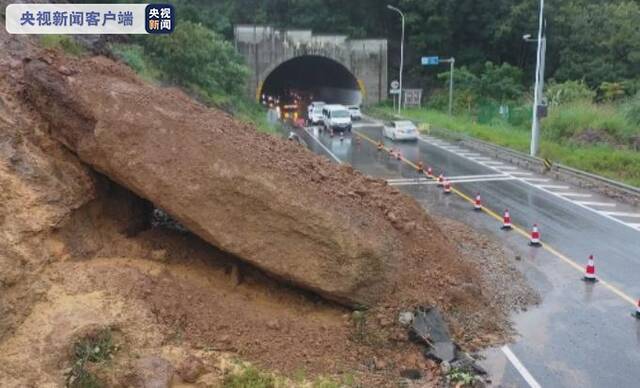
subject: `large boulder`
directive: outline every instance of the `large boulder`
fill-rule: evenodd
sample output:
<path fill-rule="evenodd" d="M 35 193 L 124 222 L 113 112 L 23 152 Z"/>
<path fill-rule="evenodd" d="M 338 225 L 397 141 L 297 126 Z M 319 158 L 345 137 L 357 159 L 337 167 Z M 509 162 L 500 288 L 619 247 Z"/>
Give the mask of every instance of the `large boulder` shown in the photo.
<path fill-rule="evenodd" d="M 53 135 L 92 167 L 166 211 L 201 238 L 274 276 L 339 302 L 351 305 L 368 305 L 375 302 L 384 290 L 386 274 L 390 271 L 394 229 L 390 223 L 340 190 L 329 177 L 337 171 L 353 179 L 368 182 L 365 178 L 346 169 L 340 170 L 298 146 L 271 136 L 258 134 L 252 127 L 236 121 L 226 113 L 204 107 L 177 90 L 157 88 L 141 82 L 127 69 L 104 58 L 95 58 L 86 62 L 58 64 L 48 57 L 46 61 L 34 60 L 25 67 L 29 98 L 49 123 Z M 333 191 L 328 195 L 318 188 L 327 184 Z"/>

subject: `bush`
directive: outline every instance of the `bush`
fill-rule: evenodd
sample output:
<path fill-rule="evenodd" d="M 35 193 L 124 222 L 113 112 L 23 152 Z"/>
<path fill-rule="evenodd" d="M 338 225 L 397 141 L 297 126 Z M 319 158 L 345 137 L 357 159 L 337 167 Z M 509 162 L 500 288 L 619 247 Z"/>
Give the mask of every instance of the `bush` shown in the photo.
<path fill-rule="evenodd" d="M 584 81 L 568 81 L 561 83 L 551 82 L 547 85 L 545 93 L 547 97 L 549 106 L 556 107 L 570 103 L 573 103 L 579 101 L 585 101 L 592 102 L 596 96 L 596 92 L 590 89 Z"/>
<path fill-rule="evenodd" d="M 621 110 L 628 121 L 633 125 L 640 127 L 640 93 L 637 93 L 636 95 L 628 100 L 621 106 Z"/>
<path fill-rule="evenodd" d="M 623 115 L 611 105 L 598 105 L 582 102 L 577 102 L 552 110 L 549 116 L 543 120 L 543 128 L 542 132 L 545 138 L 555 141 L 562 141 L 567 140 L 587 130 L 598 132 L 608 135 L 619 144 L 626 144 L 633 132 L 633 128 L 628 123 Z"/>

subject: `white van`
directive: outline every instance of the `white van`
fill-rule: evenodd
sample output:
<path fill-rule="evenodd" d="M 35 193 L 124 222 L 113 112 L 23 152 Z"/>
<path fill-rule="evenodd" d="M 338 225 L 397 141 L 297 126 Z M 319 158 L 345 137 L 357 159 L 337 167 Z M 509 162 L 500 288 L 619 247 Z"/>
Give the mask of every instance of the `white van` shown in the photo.
<path fill-rule="evenodd" d="M 320 109 L 326 105 L 326 103 L 325 102 L 317 101 L 312 101 L 308 106 L 308 112 L 309 116 L 314 110 L 316 110 Z"/>
<path fill-rule="evenodd" d="M 331 129 L 342 132 L 348 131 L 350 132 L 352 128 L 352 124 L 351 115 L 349 111 L 345 106 L 341 105 L 325 105 L 322 110 L 323 114 L 323 126 L 327 129 Z"/>

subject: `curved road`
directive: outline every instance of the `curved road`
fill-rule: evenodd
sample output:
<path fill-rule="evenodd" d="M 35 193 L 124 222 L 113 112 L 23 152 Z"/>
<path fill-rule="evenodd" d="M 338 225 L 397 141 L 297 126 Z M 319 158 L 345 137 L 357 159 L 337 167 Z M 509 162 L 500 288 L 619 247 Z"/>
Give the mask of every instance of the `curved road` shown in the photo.
<path fill-rule="evenodd" d="M 640 290 L 640 209 L 630 207 L 594 193 L 574 188 L 568 184 L 526 171 L 439 139 L 424 136 L 416 143 L 394 143 L 381 137 L 381 127 L 373 121 L 355 124 L 353 135 L 341 140 L 311 128 L 305 129 L 302 136 L 312 150 L 341 163 L 347 163 L 366 174 L 384 179 L 414 197 L 431 212 L 460 220 L 480 231 L 495 236 L 523 259 L 514 261 L 543 299 L 542 304 L 523 313 L 514 314 L 513 319 L 520 337 L 507 346 L 486 351 L 484 365 L 489 371 L 495 386 L 514 387 L 640 387 L 640 321 L 632 317 Z M 415 163 L 419 161 L 432 167 L 435 175 L 443 171 L 453 184 L 455 195 L 445 196 L 434 182 L 417 178 Z M 589 254 L 594 254 L 599 283 L 591 284 L 581 280 Z M 534 222 L 540 226 L 543 248 L 528 247 L 528 233 Z M 508 208 L 516 229 L 509 232 L 500 230 L 502 211 Z M 387 151 L 377 152 L 375 144 L 382 140 L 385 147 L 399 150 L 403 157 L 401 161 L 390 157 Z M 480 192 L 485 209 L 481 213 L 473 211 L 470 199 Z"/>

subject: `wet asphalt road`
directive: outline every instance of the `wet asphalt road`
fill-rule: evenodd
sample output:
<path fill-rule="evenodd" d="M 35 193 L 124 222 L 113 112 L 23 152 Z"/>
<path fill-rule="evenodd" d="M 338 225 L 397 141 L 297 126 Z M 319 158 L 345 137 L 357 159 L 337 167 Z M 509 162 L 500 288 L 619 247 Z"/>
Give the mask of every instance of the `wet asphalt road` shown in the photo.
<path fill-rule="evenodd" d="M 368 175 L 386 179 L 415 198 L 432 213 L 440 214 L 465 222 L 481 232 L 491 234 L 523 259 L 515 262 L 542 297 L 542 304 L 512 317 L 520 337 L 507 346 L 486 351 L 484 365 L 489 371 L 495 386 L 514 387 L 640 387 L 640 321 L 632 317 L 640 289 L 640 209 L 629 207 L 602 196 L 570 187 L 566 184 L 524 171 L 446 142 L 426 136 L 414 143 L 394 143 L 381 137 L 381 127 L 369 122 L 362 122 L 354 128 L 354 134 L 342 140 L 311 128 L 300 132 L 312 150 L 338 162 L 348 164 Z M 417 181 L 415 169 L 408 163 L 390 158 L 386 152 L 378 152 L 370 140 L 384 142 L 385 147 L 400 150 L 403 157 L 412 162 L 420 161 L 433 168 L 434 174 L 444 173 L 451 178 L 455 189 L 469 197 L 481 194 L 484 206 L 500 215 L 504 209 L 509 208 L 513 223 L 528 231 L 534 222 L 540 226 L 544 248 L 529 248 L 527 237 L 515 230 L 508 232 L 500 230 L 501 222 L 486 212 L 474 212 L 470 203 L 457 194 L 445 196 L 435 184 Z M 593 285 L 581 280 L 589 254 L 595 255 L 597 276 L 603 280 Z"/>

